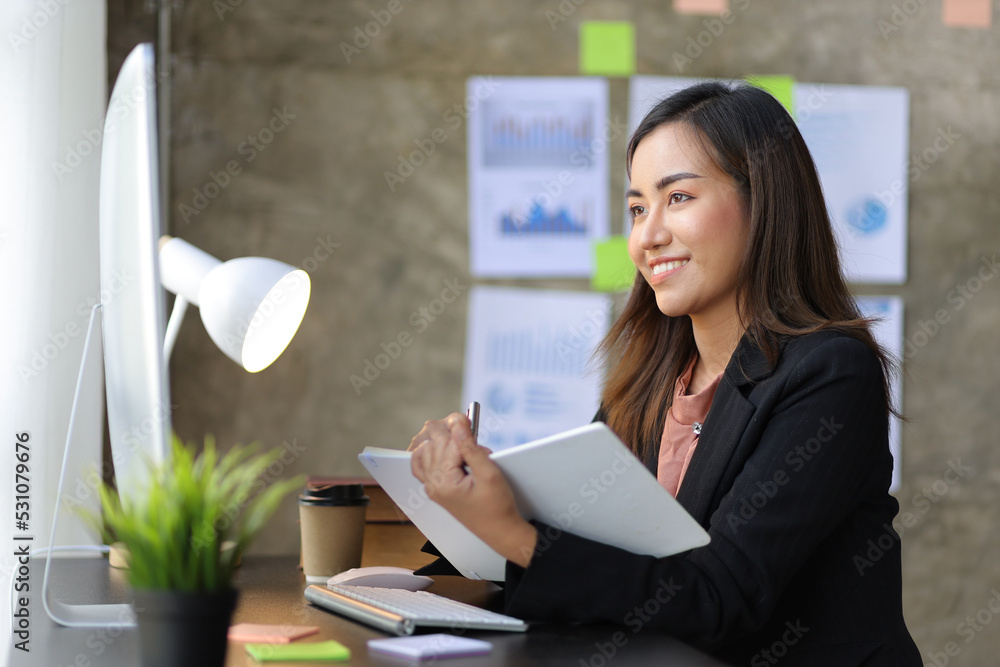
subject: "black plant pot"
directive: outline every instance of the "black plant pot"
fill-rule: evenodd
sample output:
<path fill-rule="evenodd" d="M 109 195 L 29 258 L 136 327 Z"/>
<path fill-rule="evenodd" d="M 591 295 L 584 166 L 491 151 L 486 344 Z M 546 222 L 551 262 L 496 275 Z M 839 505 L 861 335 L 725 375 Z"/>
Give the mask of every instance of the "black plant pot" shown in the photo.
<path fill-rule="evenodd" d="M 222 667 L 225 662 L 228 628 L 237 597 L 235 588 L 212 592 L 193 592 L 146 590 L 135 590 L 135 604 L 140 640 L 141 662 L 143 667 Z"/>

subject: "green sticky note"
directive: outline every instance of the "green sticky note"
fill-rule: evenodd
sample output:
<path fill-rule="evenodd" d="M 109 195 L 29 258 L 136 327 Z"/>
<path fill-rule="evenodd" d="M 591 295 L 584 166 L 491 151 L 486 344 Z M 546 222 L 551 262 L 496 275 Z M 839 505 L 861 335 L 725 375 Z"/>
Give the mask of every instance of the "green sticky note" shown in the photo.
<path fill-rule="evenodd" d="M 795 118 L 794 95 L 794 87 L 795 81 L 794 77 L 785 75 L 761 75 L 746 78 L 749 83 L 768 92 L 773 96 L 786 108 L 793 119 Z"/>
<path fill-rule="evenodd" d="M 580 24 L 580 70 L 582 74 L 610 76 L 629 76 L 635 73 L 635 45 L 634 26 L 629 22 L 615 22 L 585 21 Z"/>
<path fill-rule="evenodd" d="M 246 651 L 251 657 L 260 662 L 277 661 L 339 662 L 349 660 L 351 656 L 350 650 L 337 641 L 327 641 L 304 643 L 276 644 L 257 643 L 245 645 Z"/>
<path fill-rule="evenodd" d="M 595 257 L 595 270 L 591 280 L 591 286 L 594 290 L 605 292 L 623 291 L 629 289 L 634 282 L 636 270 L 628 254 L 627 241 L 626 236 L 614 236 L 607 239 L 595 241 L 594 245 Z"/>

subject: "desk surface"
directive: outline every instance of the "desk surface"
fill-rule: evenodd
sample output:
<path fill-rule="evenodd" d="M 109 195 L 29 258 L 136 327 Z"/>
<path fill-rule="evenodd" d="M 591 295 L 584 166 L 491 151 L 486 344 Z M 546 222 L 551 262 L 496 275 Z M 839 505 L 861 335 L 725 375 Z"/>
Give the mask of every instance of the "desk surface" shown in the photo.
<path fill-rule="evenodd" d="M 629 629 L 611 625 L 533 626 L 527 633 L 469 632 L 469 636 L 486 639 L 494 645 L 491 656 L 449 659 L 444 664 L 454 667 L 497 665 L 590 665 L 594 667 L 663 664 L 696 667 L 715 667 L 723 664 L 669 637 L 654 633 L 632 634 Z M 376 665 L 400 667 L 408 662 L 367 652 L 366 641 L 386 635 L 304 602 L 304 579 L 296 566 L 297 558 L 288 556 L 248 558 L 236 577 L 240 595 L 233 622 L 246 622 L 319 626 L 320 632 L 307 640 L 335 639 L 350 648 L 353 658 L 345 665 Z M 38 596 L 32 598 L 31 653 L 25 654 L 7 645 L 12 667 L 44 666 L 48 667 L 138 665 L 139 656 L 137 634 L 134 630 L 62 628 L 54 625 L 45 615 Z M 59 560 L 53 564 L 54 588 L 66 602 L 124 601 L 128 595 L 120 572 L 110 569 L 102 559 Z M 478 605 L 497 608 L 503 591 L 491 583 L 470 581 L 457 577 L 438 577 L 431 591 Z M 240 643 L 230 642 L 226 667 L 254 665 Z M 33 580 L 40 581 L 44 560 L 32 562 Z M 614 648 L 614 661 L 605 660 L 604 654 Z M 302 665 L 307 663 L 266 663 L 270 665 Z M 614 646 L 615 632 L 618 639 L 624 646 Z"/>

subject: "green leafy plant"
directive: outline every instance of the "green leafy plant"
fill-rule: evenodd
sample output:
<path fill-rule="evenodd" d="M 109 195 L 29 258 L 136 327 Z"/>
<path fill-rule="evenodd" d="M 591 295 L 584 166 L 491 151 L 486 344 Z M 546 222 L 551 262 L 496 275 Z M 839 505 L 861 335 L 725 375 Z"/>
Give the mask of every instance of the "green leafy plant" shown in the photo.
<path fill-rule="evenodd" d="M 234 569 L 247 548 L 276 510 L 282 498 L 302 484 L 302 477 L 266 485 L 260 476 L 281 454 L 280 448 L 259 454 L 257 445 L 235 446 L 223 455 L 218 454 L 212 437 L 207 437 L 203 451 L 198 455 L 175 437 L 172 444 L 172 456 L 163 464 L 150 467 L 150 480 L 147 492 L 140 497 L 130 497 L 122 501 L 114 489 L 104 483 L 100 490 L 102 516 L 84 512 L 85 517 L 109 543 L 118 542 L 126 546 L 130 583 L 134 588 L 185 591 L 215 591 L 229 587 Z"/>

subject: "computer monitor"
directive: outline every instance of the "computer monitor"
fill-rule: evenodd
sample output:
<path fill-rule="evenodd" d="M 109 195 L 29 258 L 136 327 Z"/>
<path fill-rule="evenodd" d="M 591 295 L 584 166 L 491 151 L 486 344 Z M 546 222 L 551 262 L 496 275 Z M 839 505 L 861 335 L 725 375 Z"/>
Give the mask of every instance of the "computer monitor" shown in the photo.
<path fill-rule="evenodd" d="M 100 183 L 100 259 L 102 327 L 109 435 L 117 490 L 123 502 L 146 492 L 151 467 L 165 461 L 170 454 L 171 411 L 164 344 L 166 334 L 163 280 L 178 296 L 172 323 L 178 325 L 188 302 L 198 305 L 210 335 L 231 358 L 252 373 L 264 369 L 280 355 L 295 334 L 307 308 L 310 291 L 309 274 L 276 260 L 252 256 L 222 262 L 178 239 L 168 240 L 160 250 L 161 225 L 155 104 L 156 79 L 152 44 L 139 44 L 126 58 L 112 91 L 105 122 Z M 51 618 L 64 625 L 87 627 L 120 620 L 131 612 L 121 605 L 66 605 L 48 590 L 50 558 L 43 579 L 45 607 Z M 84 370 L 82 366 L 66 441 L 69 450 Z M 58 492 L 62 494 L 67 463 L 65 453 Z M 58 508 L 52 521 L 52 541 L 56 532 Z M 84 357 L 93 331 L 92 324 L 86 339 Z M 161 274 L 161 256 L 168 271 Z"/>
<path fill-rule="evenodd" d="M 161 231 L 157 140 L 154 48 L 150 43 L 137 45 L 122 65 L 109 101 L 103 141 L 100 186 L 100 267 L 105 373 L 109 436 L 117 489 L 122 498 L 142 492 L 150 462 L 160 462 L 169 455 L 170 419 L 170 398 L 163 352 L 165 329 L 164 292 L 160 284 L 157 244 Z"/>
<path fill-rule="evenodd" d="M 164 299 L 159 277 L 157 242 L 160 231 L 158 166 L 156 137 L 154 55 L 151 44 L 139 44 L 123 63 L 110 99 L 104 129 L 100 186 L 100 292 L 108 417 L 113 463 L 118 491 L 123 500 L 145 490 L 150 462 L 160 462 L 169 455 L 170 405 L 163 351 L 165 324 Z M 49 617 L 64 626 L 83 627 L 132 624 L 133 613 L 130 604 L 66 604 L 49 587 L 51 552 L 43 574 L 43 603 Z M 63 492 L 68 456 L 84 371 L 81 364 L 57 494 Z M 50 534 L 50 549 L 56 549 L 54 542 L 61 503 L 56 504 Z M 91 341 L 95 318 L 93 313 L 84 348 L 84 364 Z"/>

